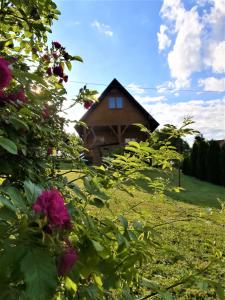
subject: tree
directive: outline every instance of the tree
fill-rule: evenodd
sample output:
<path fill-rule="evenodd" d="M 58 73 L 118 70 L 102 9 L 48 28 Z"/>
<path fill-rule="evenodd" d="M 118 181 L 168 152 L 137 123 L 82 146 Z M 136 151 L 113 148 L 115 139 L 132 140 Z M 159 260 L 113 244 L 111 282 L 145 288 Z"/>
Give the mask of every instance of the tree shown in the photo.
<path fill-rule="evenodd" d="M 191 175 L 195 177 L 197 176 L 197 169 L 198 153 L 199 146 L 198 143 L 198 137 L 195 137 L 195 139 L 192 149 L 190 157 L 191 161 Z"/>
<path fill-rule="evenodd" d="M 213 183 L 216 184 L 220 184 L 221 173 L 220 164 L 220 147 L 217 141 L 212 140 L 210 141 L 209 142 L 209 146 L 207 156 L 207 177 L 208 181 Z"/>
<path fill-rule="evenodd" d="M 203 137 L 199 137 L 197 142 L 198 144 L 198 149 L 196 165 L 196 177 L 202 180 L 206 180 L 207 176 L 207 160 L 208 144 Z"/>
<path fill-rule="evenodd" d="M 225 186 L 225 144 L 223 144 L 220 151 L 220 179 L 221 185 Z"/>
<path fill-rule="evenodd" d="M 191 176 L 191 164 L 190 153 L 189 155 L 185 155 L 182 165 L 182 170 L 185 175 L 187 175 Z"/>
<path fill-rule="evenodd" d="M 163 141 L 161 142 L 168 141 L 168 138 L 172 146 L 174 146 L 179 153 L 186 153 L 190 151 L 190 147 L 188 143 L 182 138 L 178 136 L 171 137 L 171 129 L 166 126 L 160 130 L 156 130 L 155 132 L 158 137 L 159 141 Z"/>

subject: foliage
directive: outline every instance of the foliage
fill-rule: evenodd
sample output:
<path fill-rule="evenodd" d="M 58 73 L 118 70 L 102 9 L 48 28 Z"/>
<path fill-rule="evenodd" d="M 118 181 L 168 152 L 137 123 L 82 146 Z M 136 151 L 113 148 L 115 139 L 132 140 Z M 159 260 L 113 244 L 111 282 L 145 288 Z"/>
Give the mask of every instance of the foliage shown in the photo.
<path fill-rule="evenodd" d="M 184 153 L 189 152 L 190 148 L 189 144 L 179 136 L 171 136 L 171 132 L 170 127 L 172 125 L 168 126 L 168 125 L 166 126 L 160 130 L 156 130 L 155 132 L 158 136 L 158 139 L 161 141 L 169 140 L 172 146 L 174 146 L 179 153 Z"/>
<path fill-rule="evenodd" d="M 225 186 L 225 144 L 221 147 L 220 160 L 220 171 L 221 169 L 220 175 L 220 179 L 222 180 L 220 180 L 222 185 Z"/>
<path fill-rule="evenodd" d="M 33 299 L 37 300 L 60 299 L 133 299 L 142 295 L 148 289 L 166 299 L 170 296 L 169 292 L 157 285 L 151 285 L 139 271 L 143 266 L 151 264 L 159 243 L 155 237 L 155 232 L 149 225 L 135 220 L 130 221 L 122 214 L 113 219 L 106 216 L 97 218 L 92 208 L 109 207 L 110 200 L 109 189 L 121 189 L 131 194 L 139 180 L 145 180 L 154 195 L 162 194 L 168 186 L 167 181 L 161 177 L 151 178 L 139 171 L 148 169 L 151 161 L 151 168 L 157 167 L 166 170 L 172 170 L 173 166 L 171 162 L 183 158 L 168 141 L 157 146 L 157 138 L 153 133 L 147 142 L 130 142 L 123 155 L 118 155 L 108 160 L 102 167 L 88 168 L 79 154 L 84 150 L 79 140 L 68 135 L 64 129 L 69 122 L 62 113 L 66 99 L 66 90 L 64 86 L 69 78 L 65 73 L 66 68 L 70 71 L 73 60 L 83 62 L 80 57 L 69 54 L 59 42 L 47 43 L 47 33 L 51 31 L 52 20 L 58 18 L 59 12 L 55 4 L 52 0 L 18 1 L 1 0 L 0 43 L 1 47 L 0 74 L 7 75 L 7 81 L 1 75 L 0 114 L 0 174 L 1 178 L 0 195 L 0 267 L 0 284 L 3 298 L 14 299 Z M 62 173 L 58 172 L 59 157 L 72 160 L 77 177 L 69 181 L 65 176 L 67 172 Z M 84 87 L 73 101 L 89 106 L 96 93 Z M 179 137 L 192 131 L 185 127 L 191 123 L 187 119 L 180 129 L 168 125 L 172 137 Z M 76 184 L 77 179 L 83 181 L 83 188 Z M 148 130 L 140 126 L 142 131 Z"/>
<path fill-rule="evenodd" d="M 199 135 L 195 137 L 195 141 L 191 150 L 190 155 L 186 156 L 184 160 L 182 169 L 183 169 L 184 174 L 190 175 L 203 180 L 211 182 L 215 184 L 224 185 L 224 174 L 225 170 L 224 157 L 224 147 L 220 146 L 218 142 L 213 140 L 209 141 L 206 141 L 203 136 Z"/>
<path fill-rule="evenodd" d="M 209 142 L 209 146 L 207 158 L 208 162 L 207 167 L 207 177 L 209 181 L 215 184 L 219 184 L 220 182 L 220 147 L 218 143 L 218 142 L 212 140 L 212 141 Z"/>

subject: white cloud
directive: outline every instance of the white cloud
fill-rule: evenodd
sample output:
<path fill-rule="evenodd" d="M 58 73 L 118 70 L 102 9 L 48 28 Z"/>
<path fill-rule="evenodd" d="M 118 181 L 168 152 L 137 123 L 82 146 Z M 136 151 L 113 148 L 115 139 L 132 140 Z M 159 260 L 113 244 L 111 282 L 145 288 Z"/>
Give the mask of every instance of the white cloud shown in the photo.
<path fill-rule="evenodd" d="M 159 49 L 159 51 L 161 51 L 170 46 L 171 45 L 171 41 L 166 33 L 167 28 L 168 27 L 164 25 L 160 25 L 160 32 L 158 33 L 157 34 Z"/>
<path fill-rule="evenodd" d="M 212 68 L 213 71 L 217 73 L 224 73 L 225 71 L 225 40 L 223 41 L 218 43 L 214 42 L 214 43 L 212 42 L 208 47 L 208 54 L 205 58 L 205 64 Z M 225 29 L 225 22 L 224 24 L 224 31 Z"/>
<path fill-rule="evenodd" d="M 202 27 L 199 21 L 199 17 L 197 11 L 193 9 L 189 11 L 186 11 L 184 17 L 183 21 L 180 26 L 173 49 L 168 55 L 168 62 L 171 74 L 172 77 L 176 79 L 179 86 L 182 87 L 187 87 L 189 84 L 189 79 L 191 74 L 195 71 L 199 71 L 201 66 L 201 33 Z"/>
<path fill-rule="evenodd" d="M 137 96 L 134 98 L 142 104 L 146 103 L 161 102 L 166 100 L 166 97 L 164 96 L 154 96 L 156 97 L 152 96 Z"/>
<path fill-rule="evenodd" d="M 168 20 L 170 25 L 171 25 L 171 29 L 175 32 L 178 32 L 183 21 L 185 13 L 185 10 L 183 5 L 181 1 L 179 0 L 164 0 L 163 4 L 160 11 L 162 17 Z"/>
<path fill-rule="evenodd" d="M 177 126 L 181 124 L 184 117 L 187 116 L 191 116 L 195 122 L 192 127 L 193 128 L 200 131 L 207 139 L 224 139 L 225 137 L 225 98 L 219 99 L 206 101 L 202 100 L 191 100 L 186 102 L 172 103 L 165 103 L 161 102 L 153 104 L 145 104 L 144 106 L 147 111 L 159 122 L 161 127 L 165 124 L 172 123 Z"/>
<path fill-rule="evenodd" d="M 176 88 L 182 88 L 190 86 L 191 78 L 192 74 L 203 70 L 207 68 L 214 73 L 225 73 L 225 0 L 197 0 L 192 8 L 186 9 L 183 4 L 184 1 L 180 0 L 164 0 L 162 7 L 161 6 L 160 14 L 165 23 L 160 25 L 160 30 L 166 26 L 166 34 L 170 37 L 171 45 L 173 43 L 173 48 L 168 54 L 168 65 L 170 70 L 171 76 L 174 80 Z M 160 40 L 158 37 L 159 49 L 163 48 Z M 198 13 L 199 6 L 201 9 Z"/>
<path fill-rule="evenodd" d="M 142 88 L 138 85 L 134 83 L 131 83 L 127 85 L 128 90 L 129 89 L 136 94 L 140 94 L 144 93 L 144 89 Z"/>
<path fill-rule="evenodd" d="M 114 31 L 112 31 L 110 26 L 103 23 L 100 23 L 100 22 L 96 20 L 92 22 L 91 25 L 92 27 L 97 29 L 100 33 L 102 33 L 107 36 L 112 37 L 114 33 L 112 32 Z"/>
<path fill-rule="evenodd" d="M 212 91 L 225 92 L 225 77 L 223 78 L 207 77 L 209 78 L 200 79 L 198 82 L 200 86 L 202 86 L 205 91 Z"/>

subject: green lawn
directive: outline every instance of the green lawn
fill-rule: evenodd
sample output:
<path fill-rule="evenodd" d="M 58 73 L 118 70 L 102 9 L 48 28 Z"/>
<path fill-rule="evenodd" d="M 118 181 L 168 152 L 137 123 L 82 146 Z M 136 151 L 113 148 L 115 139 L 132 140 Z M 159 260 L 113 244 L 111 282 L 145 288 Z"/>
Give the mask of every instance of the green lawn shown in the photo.
<path fill-rule="evenodd" d="M 151 194 L 146 186 L 143 183 L 142 190 L 136 190 L 133 197 L 124 192 L 116 190 L 110 191 L 112 198 L 110 201 L 109 209 L 101 209 L 89 208 L 95 210 L 95 214 L 100 218 L 106 214 L 114 218 L 120 214 L 124 214 L 129 220 L 138 219 L 152 226 L 157 232 L 160 246 L 154 256 L 155 258 L 150 265 L 144 267 L 140 272 L 144 272 L 148 278 L 166 287 L 172 284 L 191 271 L 203 268 L 207 265 L 209 261 L 215 257 L 215 253 L 224 254 L 224 250 L 225 232 L 224 228 L 225 220 L 225 213 L 220 208 L 217 198 L 225 200 L 225 188 L 200 181 L 194 178 L 182 175 L 182 186 L 186 189 L 179 193 L 170 192 L 166 196 L 156 197 Z M 173 290 L 174 299 L 203 299 L 217 299 L 213 289 L 208 288 L 205 290 L 198 288 L 204 284 L 200 282 L 191 287 L 178 287 Z M 208 279 L 225 282 L 225 266 L 220 263 L 215 263 L 208 272 L 207 277 Z M 177 174 L 174 174 L 172 178 L 174 184 L 177 180 Z M 72 180 L 75 175 L 71 173 L 67 177 Z M 156 296 L 150 299 L 161 299 Z M 170 248 L 170 253 L 166 250 Z M 151 251 L 155 252 L 154 247 Z"/>
<path fill-rule="evenodd" d="M 220 206 L 218 200 L 217 202 L 217 198 L 221 199 L 221 200 L 225 201 L 225 187 L 220 186 L 216 185 L 203 181 L 197 179 L 193 177 L 182 175 L 181 181 L 181 185 L 185 190 L 180 193 L 171 193 L 170 196 L 174 199 L 188 203 L 193 204 L 200 206 L 207 207 L 216 207 L 218 208 Z M 177 184 L 178 179 L 177 178 L 177 174 L 174 174 L 172 180 L 173 184 Z"/>

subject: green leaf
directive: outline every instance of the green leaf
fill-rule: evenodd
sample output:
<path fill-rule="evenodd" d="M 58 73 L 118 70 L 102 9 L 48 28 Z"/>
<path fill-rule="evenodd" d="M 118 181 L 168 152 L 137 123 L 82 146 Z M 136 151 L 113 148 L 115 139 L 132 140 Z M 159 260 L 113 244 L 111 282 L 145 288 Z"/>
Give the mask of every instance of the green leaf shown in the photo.
<path fill-rule="evenodd" d="M 162 299 L 167 300 L 173 300 L 173 298 L 170 292 L 166 291 L 162 291 L 164 292 L 159 292 L 160 296 L 161 294 Z"/>
<path fill-rule="evenodd" d="M 32 204 L 33 204 L 39 195 L 41 193 L 42 189 L 41 187 L 33 183 L 29 180 L 26 180 L 24 183 L 24 187 L 26 196 L 29 203 Z"/>
<path fill-rule="evenodd" d="M 136 148 L 140 149 L 140 146 L 138 142 L 134 141 L 130 141 L 128 144 L 131 146 L 135 147 Z"/>
<path fill-rule="evenodd" d="M 10 186 L 8 186 L 4 188 L 3 191 L 5 193 L 10 197 L 11 201 L 15 207 L 19 209 L 26 210 L 26 204 L 25 200 L 22 196 L 19 190 L 14 187 Z"/>
<path fill-rule="evenodd" d="M 92 240 L 91 241 L 94 247 L 97 252 L 100 252 L 104 250 L 104 248 L 99 242 Z"/>
<path fill-rule="evenodd" d="M 10 200 L 2 196 L 0 196 L 0 205 L 1 203 L 3 207 L 4 206 L 11 210 L 12 211 L 16 212 L 16 207 L 12 204 Z"/>
<path fill-rule="evenodd" d="M 56 273 L 56 267 L 54 261 L 46 249 L 36 248 L 32 248 L 34 249 L 30 249 L 26 256 L 22 260 L 21 265 L 21 269 L 24 274 L 26 286 L 26 292 L 25 290 L 26 299 L 33 300 L 44 300 L 49 299 L 53 292 L 56 287 L 57 280 Z"/>
<path fill-rule="evenodd" d="M 12 154 L 15 154 L 19 153 L 17 152 L 17 148 L 16 144 L 9 139 L 2 137 L 0 137 L 0 146 Z"/>
<path fill-rule="evenodd" d="M 77 286 L 75 282 L 73 281 L 68 277 L 66 277 L 65 281 L 65 285 L 68 290 L 71 290 L 76 293 L 77 291 Z"/>
<path fill-rule="evenodd" d="M 71 71 L 72 67 L 72 65 L 70 61 L 68 61 L 67 60 L 66 65 L 69 71 Z"/>
<path fill-rule="evenodd" d="M 17 129 L 22 129 L 20 128 L 24 129 L 29 130 L 29 128 L 27 124 L 23 121 L 22 120 L 17 118 L 14 116 L 13 115 L 10 119 L 10 123 Z"/>
<path fill-rule="evenodd" d="M 16 219 L 16 215 L 15 214 L 12 210 L 5 206 L 4 205 L 1 209 L 0 207 L 0 220 L 11 221 L 9 220 L 14 220 Z"/>
<path fill-rule="evenodd" d="M 72 55 L 71 60 L 75 60 L 78 61 L 83 62 L 83 59 L 79 56 L 73 56 Z"/>
<path fill-rule="evenodd" d="M 121 223 L 124 227 L 124 228 L 128 228 L 128 220 L 127 222 L 126 218 L 124 218 L 121 214 L 118 218 Z"/>
<path fill-rule="evenodd" d="M 97 275 L 98 274 L 93 274 L 93 277 L 95 282 L 98 286 L 102 287 L 103 283 L 102 282 L 101 276 Z"/>
<path fill-rule="evenodd" d="M 223 287 L 221 285 L 217 285 L 216 289 L 216 293 L 218 297 L 219 300 L 224 300 L 225 299 L 225 295 Z"/>
<path fill-rule="evenodd" d="M 75 183 L 71 183 L 69 186 L 76 194 L 79 198 L 86 201 L 87 199 L 86 195 L 83 193 L 79 186 L 78 187 Z"/>

